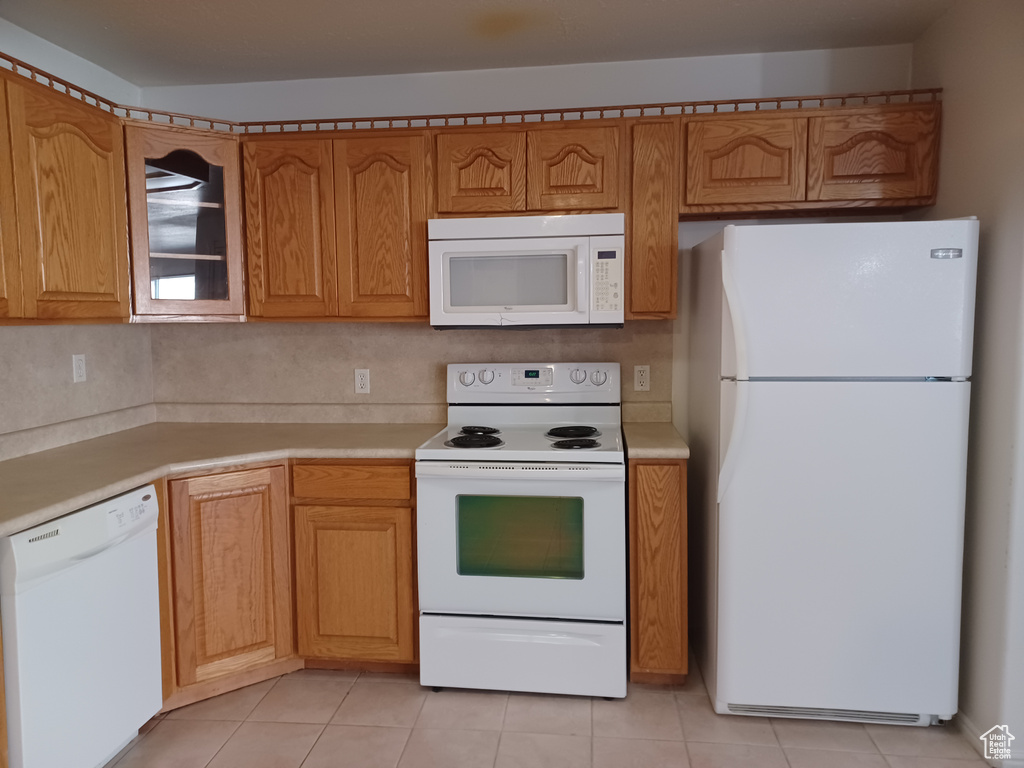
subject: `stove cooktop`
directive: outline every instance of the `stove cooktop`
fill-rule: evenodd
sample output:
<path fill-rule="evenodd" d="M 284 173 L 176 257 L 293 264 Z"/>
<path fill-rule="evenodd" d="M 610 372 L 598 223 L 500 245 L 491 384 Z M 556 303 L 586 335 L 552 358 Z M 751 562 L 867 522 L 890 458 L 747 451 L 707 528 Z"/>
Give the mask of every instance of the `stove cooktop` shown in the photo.
<path fill-rule="evenodd" d="M 417 460 L 472 461 L 560 461 L 618 463 L 624 462 L 624 449 L 619 424 L 581 425 L 554 425 L 572 427 L 587 426 L 594 430 L 589 437 L 552 437 L 547 434 L 552 425 L 535 424 L 523 425 L 495 425 L 496 433 L 483 435 L 477 434 L 462 434 L 462 424 L 454 424 L 443 430 L 418 448 L 415 455 Z"/>
<path fill-rule="evenodd" d="M 447 366 L 448 427 L 418 448 L 415 454 L 417 461 L 464 461 L 624 463 L 624 447 L 621 432 L 621 405 L 619 367 L 618 363 L 470 363 Z"/>

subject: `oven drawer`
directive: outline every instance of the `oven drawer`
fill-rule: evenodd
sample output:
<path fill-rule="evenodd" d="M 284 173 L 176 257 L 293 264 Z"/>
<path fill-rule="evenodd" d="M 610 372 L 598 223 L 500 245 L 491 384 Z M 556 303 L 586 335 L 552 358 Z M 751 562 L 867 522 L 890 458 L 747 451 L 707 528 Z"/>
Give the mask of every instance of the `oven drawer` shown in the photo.
<path fill-rule="evenodd" d="M 347 500 L 383 500 L 408 501 L 411 497 L 411 473 L 409 464 L 391 465 L 378 465 L 365 463 L 345 464 L 330 464 L 313 463 L 309 464 L 294 464 L 292 472 L 292 493 L 294 497 Z"/>
<path fill-rule="evenodd" d="M 474 688 L 622 698 L 626 695 L 626 632 L 624 624 L 614 623 L 545 621 L 424 614 L 420 618 L 420 684 L 426 686 Z"/>

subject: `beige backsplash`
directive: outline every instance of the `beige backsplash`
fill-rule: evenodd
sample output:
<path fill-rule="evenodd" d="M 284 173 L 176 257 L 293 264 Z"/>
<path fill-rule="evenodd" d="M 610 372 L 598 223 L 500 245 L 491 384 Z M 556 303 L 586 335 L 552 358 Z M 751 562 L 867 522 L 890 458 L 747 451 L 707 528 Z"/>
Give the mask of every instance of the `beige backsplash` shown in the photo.
<path fill-rule="evenodd" d="M 415 323 L 285 323 L 39 326 L 0 329 L 0 459 L 23 455 L 152 421 L 381 422 L 443 422 L 445 418 L 444 366 L 450 362 L 616 361 L 623 365 L 624 418 L 636 421 L 671 420 L 672 322 L 631 322 L 623 329 L 465 330 L 438 331 Z M 632 367 L 637 364 L 651 365 L 651 392 L 632 391 Z M 88 381 L 71 384 L 71 354 L 86 354 Z M 371 394 L 354 394 L 354 368 L 371 369 Z"/>

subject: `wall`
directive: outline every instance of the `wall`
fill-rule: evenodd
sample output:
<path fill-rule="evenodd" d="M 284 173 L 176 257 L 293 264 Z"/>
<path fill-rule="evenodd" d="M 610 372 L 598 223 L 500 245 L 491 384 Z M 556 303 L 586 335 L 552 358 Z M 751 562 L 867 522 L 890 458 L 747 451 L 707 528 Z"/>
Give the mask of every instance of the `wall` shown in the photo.
<path fill-rule="evenodd" d="M 98 66 L 0 18 L 0 51 L 33 66 L 44 70 L 77 86 L 93 92 L 116 103 L 134 105 L 141 103 L 142 95 L 138 87 Z"/>
<path fill-rule="evenodd" d="M 445 422 L 444 366 L 448 363 L 505 361 L 540 362 L 551 360 L 620 362 L 630 381 L 634 364 L 651 365 L 651 392 L 635 393 L 629 385 L 623 393 L 628 419 L 668 421 L 673 329 L 669 321 L 631 322 L 623 329 L 453 330 L 439 331 L 417 324 L 350 323 L 213 325 L 167 325 L 153 328 L 155 398 L 161 420 L 253 421 L 370 421 Z M 371 394 L 354 394 L 355 368 L 370 368 Z"/>
<path fill-rule="evenodd" d="M 152 87 L 143 89 L 144 106 L 239 121 L 423 115 L 452 113 L 598 106 L 894 90 L 908 87 L 911 49 L 907 44 L 864 48 L 723 56 L 475 71 L 177 87 Z"/>
<path fill-rule="evenodd" d="M 56 327 L 33 326 L 0 328 L 0 460 L 13 457 L 147 423 L 154 419 L 151 341 L 148 327 L 121 325 L 69 325 Z M 76 354 L 86 355 L 86 382 L 72 383 L 72 356 Z"/>
<path fill-rule="evenodd" d="M 914 87 L 944 87 L 943 136 L 938 204 L 928 213 L 932 217 L 979 216 L 981 235 L 969 469 L 962 657 L 961 718 L 975 737 L 997 724 L 1006 724 L 1022 746 L 1024 742 L 1024 491 L 1020 482 L 1024 475 L 1024 370 L 1024 321 L 1021 298 L 1024 287 L 1024 143 L 1020 127 L 1024 124 L 1024 93 L 1019 80 L 1024 70 L 1024 5 L 1015 0 L 961 0 L 914 44 Z M 1014 765 L 1024 765 L 1024 746 L 1016 747 Z"/>

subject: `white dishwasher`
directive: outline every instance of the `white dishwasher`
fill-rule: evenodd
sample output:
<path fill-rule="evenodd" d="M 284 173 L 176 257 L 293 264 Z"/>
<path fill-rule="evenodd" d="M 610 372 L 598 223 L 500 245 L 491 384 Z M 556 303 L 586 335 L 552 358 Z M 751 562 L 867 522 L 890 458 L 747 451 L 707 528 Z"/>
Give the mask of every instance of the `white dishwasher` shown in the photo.
<path fill-rule="evenodd" d="M 162 706 L 156 530 L 158 507 L 154 486 L 146 486 L 0 540 L 0 597 L 10 768 L 96 768 L 108 762 Z"/>

